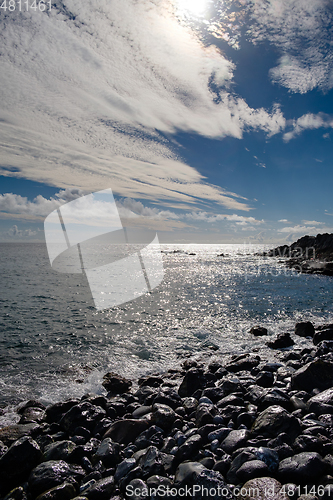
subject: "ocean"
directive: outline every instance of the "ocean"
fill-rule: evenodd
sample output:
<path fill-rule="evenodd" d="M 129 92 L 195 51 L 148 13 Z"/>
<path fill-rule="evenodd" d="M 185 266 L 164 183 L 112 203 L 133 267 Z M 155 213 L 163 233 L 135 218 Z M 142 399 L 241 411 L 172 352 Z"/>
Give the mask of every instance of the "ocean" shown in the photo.
<path fill-rule="evenodd" d="M 255 254 L 265 249 L 263 245 L 162 245 L 164 272 L 164 281 L 151 292 L 135 300 L 108 310 L 96 311 L 86 277 L 81 274 L 60 274 L 50 267 L 45 244 L 1 243 L 0 248 L 0 410 L 0 426 L 16 420 L 12 409 L 17 403 L 31 399 L 37 399 L 47 404 L 71 397 L 79 397 L 88 392 L 105 393 L 101 383 L 103 375 L 110 370 L 133 379 L 145 373 L 160 372 L 179 365 L 184 356 L 199 356 L 205 349 L 217 356 L 255 351 L 269 357 L 272 352 L 265 346 L 266 338 L 255 338 L 249 334 L 250 327 L 258 324 L 268 328 L 269 335 L 293 330 L 297 321 L 312 321 L 316 325 L 333 321 L 333 279 L 329 277 L 297 274 L 288 269 L 277 259 L 260 257 Z M 311 345 L 308 339 L 296 338 L 296 348 Z"/>

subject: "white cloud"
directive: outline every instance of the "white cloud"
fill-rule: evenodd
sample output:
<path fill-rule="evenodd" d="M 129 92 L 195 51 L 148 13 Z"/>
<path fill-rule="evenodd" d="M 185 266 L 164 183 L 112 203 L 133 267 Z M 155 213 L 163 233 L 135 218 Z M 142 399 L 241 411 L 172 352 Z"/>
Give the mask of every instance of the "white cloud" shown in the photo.
<path fill-rule="evenodd" d="M 333 118 L 323 113 L 314 114 L 310 113 L 306 113 L 308 114 L 303 115 L 299 118 L 293 123 L 293 130 L 284 134 L 283 138 L 287 142 L 292 139 L 299 135 L 305 130 L 310 129 L 329 128 L 333 128 Z"/>
<path fill-rule="evenodd" d="M 282 219 L 277 221 L 280 222 L 286 223 L 289 221 L 286 219 Z"/>
<path fill-rule="evenodd" d="M 47 199 L 40 195 L 37 196 L 33 201 L 29 201 L 27 197 L 23 197 L 19 195 L 11 193 L 0 194 L 0 212 L 3 212 L 7 214 L 13 214 L 28 215 L 32 218 L 39 218 L 44 217 L 63 204 L 68 202 L 82 195 L 82 191 L 75 189 L 71 190 L 67 189 L 61 191 L 55 195 L 55 198 Z"/>
<path fill-rule="evenodd" d="M 5 235 L 10 237 L 19 238 L 28 238 L 36 235 L 39 232 L 30 229 L 22 230 L 18 229 L 18 227 L 17 225 L 13 225 L 7 232 Z"/>
<path fill-rule="evenodd" d="M 235 222 L 237 225 L 254 224 L 256 225 L 264 223 L 264 220 L 257 220 L 253 217 L 248 217 L 242 216 L 235 214 L 230 215 L 224 214 L 210 214 L 206 212 L 201 211 L 188 213 L 185 216 L 186 219 L 198 221 L 204 221 L 210 223 L 212 223 L 220 221 L 224 221 Z"/>
<path fill-rule="evenodd" d="M 324 225 L 324 223 L 322 222 L 315 221 L 311 221 L 303 220 L 302 223 L 306 225 L 310 225 L 315 226 L 320 225 Z"/>
<path fill-rule="evenodd" d="M 317 87 L 325 91 L 333 87 L 333 78 L 332 71 L 333 53 L 328 48 L 331 42 L 331 34 L 333 15 L 327 0 L 249 0 L 246 9 L 251 20 L 251 26 L 247 34 L 254 43 L 266 40 L 275 45 L 282 53 L 278 66 L 270 70 L 270 75 L 273 80 L 294 92 L 305 93 Z"/>
<path fill-rule="evenodd" d="M 296 225 L 297 226 L 289 227 L 285 227 L 281 229 L 278 230 L 278 232 L 283 233 L 303 233 L 305 234 L 311 232 L 318 232 L 318 228 L 317 227 Z"/>
<path fill-rule="evenodd" d="M 127 197 L 172 200 L 190 202 L 196 197 L 215 201 L 231 209 L 249 209 L 246 205 L 217 187 L 205 184 L 205 179 L 178 158 L 173 149 L 173 143 L 164 137 L 180 131 L 196 133 L 209 138 L 241 137 L 245 129 L 264 130 L 269 137 L 284 130 L 285 120 L 280 109 L 274 106 L 270 112 L 264 109 L 253 109 L 242 99 L 227 93 L 235 66 L 216 49 L 204 47 L 192 31 L 170 15 L 170 1 L 159 2 L 127 0 L 125 9 L 122 1 L 87 1 L 68 0 L 54 2 L 50 13 L 17 11 L 3 14 L 1 24 L 0 83 L 2 91 L 0 130 L 3 140 L 1 173 L 31 179 L 66 188 L 76 186 L 84 190 L 98 190 L 110 185 L 115 193 Z M 220 103 L 216 104 L 208 84 L 212 77 L 220 89 Z"/>

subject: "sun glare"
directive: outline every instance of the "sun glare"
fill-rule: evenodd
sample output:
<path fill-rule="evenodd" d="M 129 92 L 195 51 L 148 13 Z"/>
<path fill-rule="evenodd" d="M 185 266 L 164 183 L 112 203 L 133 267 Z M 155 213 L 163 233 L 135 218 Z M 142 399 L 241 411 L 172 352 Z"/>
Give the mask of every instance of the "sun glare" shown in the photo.
<path fill-rule="evenodd" d="M 207 0 L 178 0 L 178 7 L 181 12 L 194 16 L 198 16 L 196 17 L 202 16 L 205 12 L 207 8 Z"/>

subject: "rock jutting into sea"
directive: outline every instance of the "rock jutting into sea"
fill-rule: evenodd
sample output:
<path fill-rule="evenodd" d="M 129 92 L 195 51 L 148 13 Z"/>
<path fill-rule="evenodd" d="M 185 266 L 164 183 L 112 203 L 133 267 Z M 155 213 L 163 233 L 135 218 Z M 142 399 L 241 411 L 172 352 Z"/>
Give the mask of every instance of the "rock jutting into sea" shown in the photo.
<path fill-rule="evenodd" d="M 316 236 L 304 236 L 289 246 L 287 245 L 283 245 L 264 253 L 263 255 L 271 257 L 277 257 L 286 259 L 285 263 L 288 267 L 300 272 L 308 274 L 316 274 L 329 276 L 333 276 L 333 234 L 326 234 L 319 234 Z"/>
<path fill-rule="evenodd" d="M 18 423 L 0 429 L 0 500 L 120 500 L 124 498 L 136 500 L 167 498 L 226 499 L 329 499 L 333 491 L 333 325 L 313 326 L 310 322 L 297 323 L 293 335 L 280 335 L 270 345 L 276 361 L 264 359 L 255 352 L 229 356 L 203 354 L 200 359 L 186 358 L 178 369 L 171 369 L 167 372 L 144 376 L 137 381 L 130 381 L 110 371 L 103 379 L 108 395 L 87 394 L 80 398 L 56 403 L 46 407 L 38 401 L 23 402 L 16 410 L 20 418 Z M 291 336 L 309 336 L 313 345 L 302 350 L 296 349 Z M 264 335 L 268 332 L 263 326 L 255 326 L 248 335 Z"/>

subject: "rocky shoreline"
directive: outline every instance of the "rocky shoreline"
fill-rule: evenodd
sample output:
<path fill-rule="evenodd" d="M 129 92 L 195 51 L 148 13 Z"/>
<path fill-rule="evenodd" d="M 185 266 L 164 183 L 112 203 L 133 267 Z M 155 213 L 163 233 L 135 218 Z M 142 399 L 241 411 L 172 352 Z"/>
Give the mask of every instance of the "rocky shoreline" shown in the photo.
<path fill-rule="evenodd" d="M 103 385 L 108 392 L 107 396 L 88 394 L 80 398 L 57 403 L 47 407 L 37 401 L 28 401 L 17 407 L 20 423 L 0 428 L 0 500 L 120 500 L 125 498 L 134 500 L 193 497 L 197 499 L 307 499 L 330 498 L 333 494 L 333 325 L 322 325 L 316 328 L 308 322 L 297 324 L 293 334 L 283 334 L 267 344 L 276 354 L 276 362 L 268 361 L 254 352 L 225 358 L 216 353 L 204 354 L 201 360 L 186 359 L 180 368 L 170 370 L 166 373 L 149 375 L 138 380 L 136 385 L 112 372 L 105 375 Z M 293 348 L 293 335 L 311 338 L 312 346 L 299 351 Z M 258 326 L 251 329 L 249 335 L 266 337 L 267 329 Z"/>
<path fill-rule="evenodd" d="M 315 274 L 329 276 L 333 276 L 333 234 L 324 233 L 326 234 L 319 234 L 316 236 L 304 236 L 289 246 L 287 245 L 283 245 L 264 253 L 263 256 L 283 258 L 286 266 L 298 272 L 308 274 Z"/>

